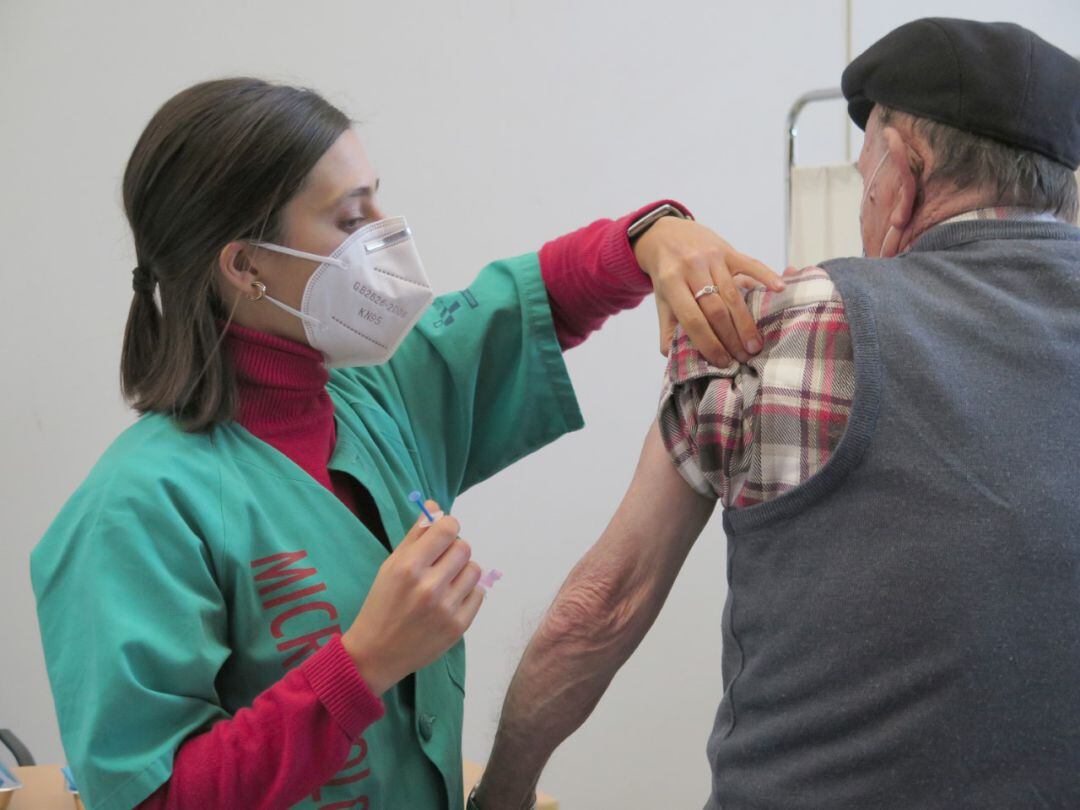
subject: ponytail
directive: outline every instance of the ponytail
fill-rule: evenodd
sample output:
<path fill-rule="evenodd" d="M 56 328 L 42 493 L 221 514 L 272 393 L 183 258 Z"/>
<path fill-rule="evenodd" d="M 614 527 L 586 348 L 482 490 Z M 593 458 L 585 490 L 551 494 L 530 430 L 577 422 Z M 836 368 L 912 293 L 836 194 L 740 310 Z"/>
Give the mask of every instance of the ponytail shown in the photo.
<path fill-rule="evenodd" d="M 237 397 L 231 362 L 221 348 L 223 333 L 216 295 L 211 288 L 211 276 L 204 276 L 206 289 L 187 291 L 182 280 L 174 283 L 137 280 L 133 283 L 134 294 L 128 317 L 121 356 L 121 385 L 123 394 L 138 412 L 168 412 L 185 430 L 198 432 L 233 418 Z M 161 309 L 155 297 L 155 285 L 162 302 Z"/>
<path fill-rule="evenodd" d="M 160 343 L 161 329 L 161 317 L 154 295 L 155 281 L 151 270 L 146 265 L 139 265 L 132 271 L 134 295 L 130 307 L 124 334 L 121 356 L 121 389 L 125 398 L 141 411 L 140 404 L 143 389 L 154 365 L 155 355 Z"/>

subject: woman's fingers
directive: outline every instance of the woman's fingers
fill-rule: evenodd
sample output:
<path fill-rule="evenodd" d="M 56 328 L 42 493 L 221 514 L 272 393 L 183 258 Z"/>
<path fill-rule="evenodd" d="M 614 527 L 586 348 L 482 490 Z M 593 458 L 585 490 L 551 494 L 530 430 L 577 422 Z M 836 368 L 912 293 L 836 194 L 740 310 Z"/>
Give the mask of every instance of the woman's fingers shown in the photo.
<path fill-rule="evenodd" d="M 721 367 L 729 365 L 733 357 L 744 364 L 762 348 L 762 337 L 746 302 L 742 289 L 759 283 L 782 289 L 783 283 L 778 276 L 757 260 L 732 251 L 726 256 L 715 253 L 706 270 L 703 260 L 696 268 L 686 261 L 676 272 L 668 273 L 661 285 L 658 308 L 661 324 L 661 352 L 667 356 L 675 324 L 666 324 L 665 314 L 670 313 L 670 320 L 681 325 L 695 347 L 714 365 Z M 716 289 L 698 297 L 698 293 L 709 287 Z"/>
<path fill-rule="evenodd" d="M 431 566 L 434 578 L 440 583 L 449 583 L 466 567 L 470 560 L 472 551 L 470 545 L 464 540 L 457 538 L 449 545 L 441 556 Z"/>
<path fill-rule="evenodd" d="M 725 257 L 725 261 L 732 275 L 742 274 L 755 279 L 764 285 L 777 292 L 785 290 L 785 283 L 782 277 L 774 272 L 762 262 L 748 255 L 732 250 Z"/>
<path fill-rule="evenodd" d="M 704 298 L 714 296 L 704 296 L 700 299 L 695 299 L 695 293 L 714 282 L 711 276 L 705 271 L 691 279 L 692 288 L 687 286 L 682 276 L 677 276 L 677 281 L 670 285 L 671 289 L 665 291 L 665 296 L 674 315 L 690 339 L 696 349 L 700 352 L 713 364 L 721 367 L 728 365 L 731 361 L 729 354 L 714 328 L 715 324 L 711 320 L 701 302 Z M 710 302 L 707 306 L 719 316 L 720 310 L 712 307 Z M 730 318 L 728 318 L 729 325 L 728 334 L 734 336 L 734 331 L 730 326 Z"/>
<path fill-rule="evenodd" d="M 742 275 L 778 292 L 785 288 L 784 280 L 759 260 L 735 250 L 721 237 L 699 223 L 668 217 L 657 222 L 637 243 L 635 253 L 642 267 L 652 278 L 657 295 L 660 326 L 661 352 L 668 355 L 671 333 L 668 322 L 672 316 L 680 324 L 698 351 L 717 366 L 729 365 L 732 355 L 744 363 L 761 349 L 762 340 L 735 278 Z M 705 287 L 716 287 L 716 292 L 697 299 L 697 294 Z"/>
<path fill-rule="evenodd" d="M 455 543 L 460 531 L 460 525 L 455 518 L 446 515 L 437 518 L 434 523 L 428 524 L 424 518 L 414 526 L 395 552 L 399 551 L 415 556 L 417 566 L 421 568 L 429 567 L 442 557 L 447 550 Z M 436 511 L 432 513 L 433 517 L 437 515 Z"/>
<path fill-rule="evenodd" d="M 431 526 L 432 522 L 428 520 L 426 514 L 421 514 L 398 546 L 415 543 Z M 436 521 L 444 516 L 444 514 L 439 504 L 433 500 L 426 500 L 424 507 L 426 510 Z"/>
<path fill-rule="evenodd" d="M 457 605 L 465 600 L 473 589 L 478 585 L 482 575 L 481 567 L 474 561 L 470 561 L 465 566 L 450 583 L 448 594 L 448 598 L 451 604 Z"/>
<path fill-rule="evenodd" d="M 484 601 L 485 595 L 484 590 L 478 587 L 474 587 L 464 600 L 457 614 L 458 619 L 463 631 L 471 625 Z"/>
<path fill-rule="evenodd" d="M 711 306 L 716 309 L 716 314 L 709 319 L 715 326 L 723 326 L 724 332 L 717 332 L 725 346 L 740 362 L 745 363 L 761 348 L 761 337 L 755 322 L 747 306 L 743 292 L 735 283 L 729 268 L 722 261 L 717 265 L 712 266 L 711 271 L 718 293 L 702 299 L 703 308 Z"/>
<path fill-rule="evenodd" d="M 442 514 L 437 503 L 430 501 L 424 505 L 436 520 L 431 524 L 424 516 L 416 523 L 397 550 L 411 557 L 411 568 L 425 580 L 430 591 L 442 593 L 449 589 L 451 593 L 450 604 L 455 605 L 465 598 L 469 590 L 475 587 L 480 578 L 480 567 L 471 561 L 472 550 L 469 544 L 459 536 L 460 525 L 456 519 Z"/>

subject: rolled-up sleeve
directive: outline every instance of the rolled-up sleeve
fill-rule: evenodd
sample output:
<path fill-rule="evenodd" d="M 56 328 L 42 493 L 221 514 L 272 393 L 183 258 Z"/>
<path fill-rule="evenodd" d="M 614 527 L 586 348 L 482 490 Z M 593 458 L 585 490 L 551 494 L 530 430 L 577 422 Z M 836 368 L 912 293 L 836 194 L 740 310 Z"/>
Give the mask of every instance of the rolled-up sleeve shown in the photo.
<path fill-rule="evenodd" d="M 697 493 L 719 499 L 725 507 L 743 507 L 770 500 L 802 483 L 823 466 L 836 447 L 846 427 L 854 391 L 854 367 L 851 339 L 840 295 L 824 270 L 811 267 L 788 279 L 784 292 L 754 289 L 746 297 L 764 339 L 762 351 L 746 364 L 732 363 L 722 368 L 711 365 L 678 328 L 669 356 L 658 416 L 662 439 L 678 471 Z"/>

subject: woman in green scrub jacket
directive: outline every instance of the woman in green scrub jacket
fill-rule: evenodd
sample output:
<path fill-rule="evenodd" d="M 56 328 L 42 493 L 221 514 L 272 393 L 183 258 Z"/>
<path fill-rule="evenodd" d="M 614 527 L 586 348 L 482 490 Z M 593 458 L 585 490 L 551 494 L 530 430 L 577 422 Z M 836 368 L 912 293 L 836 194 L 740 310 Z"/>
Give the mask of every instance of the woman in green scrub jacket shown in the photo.
<path fill-rule="evenodd" d="M 91 810 L 135 807 L 169 781 L 181 744 L 235 715 L 332 642 L 341 644 L 385 714 L 364 731 L 338 777 L 307 786 L 297 807 L 414 809 L 462 807 L 461 735 L 465 660 L 461 636 L 481 606 L 480 571 L 447 516 L 425 531 L 409 493 L 419 489 L 447 511 L 461 492 L 583 423 L 560 352 L 536 253 L 491 264 L 465 292 L 435 304 L 405 221 L 383 218 L 374 199 L 378 181 L 346 116 L 313 92 L 245 78 L 199 84 L 175 96 L 154 116 L 136 147 L 124 178 L 124 198 L 139 264 L 122 357 L 123 392 L 143 416 L 113 443 L 63 509 L 32 555 L 32 574 L 48 667 L 67 756 Z M 320 351 L 331 370 L 325 388 L 333 426 L 318 465 L 328 480 L 318 481 L 296 458 L 319 451 L 319 436 L 290 456 L 244 427 L 276 415 L 245 413 L 239 359 L 226 350 L 232 325 L 280 343 Z M 717 294 L 698 307 L 693 291 L 732 282 L 723 262 L 775 284 L 773 276 L 694 222 L 668 219 L 644 267 L 688 328 L 748 336 L 747 314 Z M 265 766 L 265 752 L 237 752 L 237 777 Z M 358 709 L 333 704 L 324 687 L 320 697 L 337 717 Z M 351 481 L 354 509 L 342 503 Z"/>

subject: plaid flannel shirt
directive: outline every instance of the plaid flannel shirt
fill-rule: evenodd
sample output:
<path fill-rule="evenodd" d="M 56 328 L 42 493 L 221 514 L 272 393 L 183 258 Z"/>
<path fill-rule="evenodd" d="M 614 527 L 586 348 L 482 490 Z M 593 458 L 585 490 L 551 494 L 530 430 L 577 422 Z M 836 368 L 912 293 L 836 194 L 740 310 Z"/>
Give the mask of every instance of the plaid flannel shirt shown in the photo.
<path fill-rule="evenodd" d="M 855 383 L 852 345 L 842 299 L 825 270 L 812 266 L 787 279 L 787 289 L 778 293 L 760 287 L 749 292 L 746 301 L 764 339 L 763 350 L 746 364 L 733 363 L 723 368 L 714 367 L 694 348 L 681 328 L 675 333 L 659 410 L 659 424 L 664 443 L 681 475 L 699 494 L 719 499 L 725 507 L 741 508 L 768 501 L 806 481 L 828 461 L 844 433 L 850 413 Z M 964 213 L 947 221 L 978 219 L 1054 219 L 1052 214 L 1016 208 L 988 208 Z"/>

